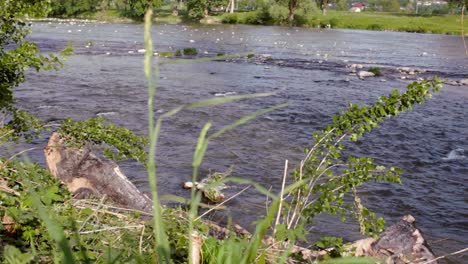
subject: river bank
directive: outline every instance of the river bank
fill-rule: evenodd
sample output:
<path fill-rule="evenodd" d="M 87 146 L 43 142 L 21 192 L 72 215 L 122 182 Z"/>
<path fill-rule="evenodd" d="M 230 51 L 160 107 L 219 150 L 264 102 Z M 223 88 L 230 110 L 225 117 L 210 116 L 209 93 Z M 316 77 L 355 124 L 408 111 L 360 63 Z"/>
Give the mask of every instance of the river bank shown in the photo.
<path fill-rule="evenodd" d="M 174 51 L 188 47 L 198 48 L 200 54 L 235 54 L 239 53 L 270 54 L 273 60 L 264 65 L 253 58 L 235 61 L 208 61 L 197 64 L 163 64 L 160 71 L 158 103 L 155 111 L 163 112 L 194 100 L 235 93 L 240 94 L 276 92 L 278 96 L 219 107 L 215 110 L 197 109 L 174 117 L 162 127 L 171 137 L 161 137 L 159 170 L 162 195 L 172 194 L 187 198 L 187 191 L 179 187 L 191 176 L 192 149 L 200 128 L 199 121 L 211 119 L 218 128 L 259 109 L 288 101 L 292 105 L 281 111 L 266 115 L 211 143 L 201 173 L 205 175 L 210 169 L 222 171 L 234 164 L 233 174 L 276 187 L 281 186 L 282 164 L 287 157 L 293 165 L 298 163 L 304 146 L 309 146 L 312 133 L 330 122 L 332 116 L 352 102 L 364 105 L 396 88 L 403 89 L 411 81 L 395 78 L 375 77 L 362 81 L 355 74 L 351 76 L 345 64 L 361 64 L 365 67 L 396 68 L 407 67 L 423 69 L 443 77 L 459 80 L 466 77 L 466 61 L 460 36 L 353 30 L 327 30 L 304 28 L 247 26 L 243 25 L 172 25 L 162 24 L 153 26 L 155 51 Z M 433 250 L 439 255 L 458 250 L 467 243 L 463 233 L 463 188 L 459 187 L 466 173 L 466 159 L 449 159 L 448 153 L 455 149 L 467 149 L 462 136 L 468 124 L 466 110 L 466 88 L 450 86 L 417 110 L 392 121 L 352 148 L 352 156 L 370 155 L 380 162 L 405 169 L 404 185 L 383 185 L 363 191 L 363 199 L 391 223 L 395 222 L 404 214 L 413 214 L 427 234 L 430 242 L 449 238 L 434 245 Z M 54 121 L 69 117 L 79 120 L 100 116 L 144 135 L 147 129 L 146 124 L 147 97 L 144 91 L 144 76 L 141 70 L 143 55 L 137 51 L 144 48 L 141 24 L 113 24 L 109 23 L 85 24 L 33 23 L 31 37 L 43 52 L 56 52 L 63 49 L 71 40 L 75 53 L 67 61 L 65 68 L 58 72 L 37 73 L 31 72 L 26 83 L 18 89 L 18 102 L 43 120 Z M 235 216 L 241 226 L 250 227 L 259 213 L 264 212 L 265 197 L 250 189 L 243 193 L 242 198 L 233 200 L 228 213 Z M 315 221 L 317 228 L 311 241 L 325 235 L 339 236 L 350 242 L 359 238 L 356 230 L 333 219 L 322 217 Z M 149 191 L 145 168 L 132 162 L 124 162 L 121 168 L 142 191 Z M 43 155 L 42 150 L 30 153 L 30 159 L 42 163 Z M 234 187 L 225 190 L 227 197 L 235 194 L 241 188 Z"/>
<path fill-rule="evenodd" d="M 462 35 L 461 16 L 457 15 L 422 16 L 400 13 L 371 12 L 353 13 L 345 11 L 339 11 L 329 10 L 325 16 L 318 12 L 312 12 L 309 14 L 296 14 L 293 25 L 299 27 L 322 28 L 357 29 L 379 31 L 410 32 L 456 35 Z M 285 26 L 289 24 L 286 20 L 286 14 L 272 14 L 267 10 L 257 10 L 249 12 L 240 12 L 231 14 L 223 13 L 208 16 L 200 20 L 199 23 L 204 24 L 239 24 L 262 25 L 281 25 Z M 90 13 L 86 13 L 76 17 L 76 19 L 85 19 L 111 23 L 140 23 L 140 22 L 121 16 L 116 10 L 108 10 Z M 154 15 L 154 23 L 173 24 L 192 23 L 194 22 L 187 19 L 182 12 L 178 15 L 174 15 L 166 10 L 161 10 Z M 465 19 L 463 31 L 466 36 L 468 33 L 468 23 Z M 47 18 L 53 20 L 58 18 Z"/>

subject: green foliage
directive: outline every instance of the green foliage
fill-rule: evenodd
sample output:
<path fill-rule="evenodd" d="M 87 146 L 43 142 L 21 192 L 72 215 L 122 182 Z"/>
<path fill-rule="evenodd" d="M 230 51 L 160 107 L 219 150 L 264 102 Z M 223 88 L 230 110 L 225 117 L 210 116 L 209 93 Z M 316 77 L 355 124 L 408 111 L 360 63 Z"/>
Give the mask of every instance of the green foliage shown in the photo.
<path fill-rule="evenodd" d="M 275 21 L 275 24 L 280 24 L 280 25 L 289 23 L 288 22 L 288 19 L 289 11 L 287 7 L 276 4 L 274 4 L 268 8 L 268 12 L 270 17 L 272 21 Z"/>
<path fill-rule="evenodd" d="M 146 137 L 135 135 L 127 128 L 117 126 L 108 122 L 102 117 L 97 118 L 92 118 L 85 121 L 72 121 L 71 119 L 67 119 L 62 122 L 58 132 L 67 144 L 74 147 L 82 147 L 89 143 L 103 147 L 103 152 L 106 157 L 110 159 L 116 160 L 133 159 L 142 163 L 145 164 L 147 159 L 146 148 L 150 142 Z"/>
<path fill-rule="evenodd" d="M 348 1 L 344 0 L 336 0 L 335 3 L 336 9 L 342 11 L 347 11 L 349 8 Z"/>
<path fill-rule="evenodd" d="M 198 52 L 196 48 L 191 47 L 189 48 L 184 48 L 183 50 L 183 54 L 189 56 L 194 56 L 198 54 Z"/>
<path fill-rule="evenodd" d="M 367 29 L 370 30 L 379 31 L 383 30 L 383 26 L 380 24 L 372 24 L 368 26 Z"/>
<path fill-rule="evenodd" d="M 390 12 L 399 12 L 400 10 L 400 4 L 398 0 L 382 0 L 381 3 L 383 10 L 383 11 Z"/>
<path fill-rule="evenodd" d="M 441 88 L 441 81 L 436 78 L 432 81 L 415 82 L 409 85 L 406 91 L 401 94 L 396 90 L 388 96 L 383 96 L 372 106 L 359 106 L 351 103 L 349 108 L 333 118 L 333 122 L 321 131 L 313 135 L 315 143 L 311 149 L 305 149 L 306 157 L 301 163 L 301 167 L 293 172 L 293 176 L 296 182 L 302 184 L 292 192 L 294 197 L 291 204 L 288 215 L 293 215 L 284 220 L 290 229 L 310 222 L 313 218 L 322 213 L 335 214 L 340 214 L 343 221 L 348 215 L 355 216 L 360 224 L 361 232 L 372 235 L 376 235 L 383 230 L 383 219 L 378 218 L 361 204 L 356 192 L 357 187 L 369 181 L 382 181 L 399 183 L 401 170 L 393 167 L 388 168 L 374 164 L 373 159 L 364 157 L 350 157 L 344 162 L 340 157 L 344 146 L 342 142 L 346 139 L 356 141 L 365 133 L 377 127 L 385 118 L 398 115 L 402 112 L 411 109 L 414 104 L 420 104 Z M 356 202 L 347 205 L 344 199 L 346 194 L 354 194 Z"/>
<path fill-rule="evenodd" d="M 3 252 L 4 256 L 4 263 L 9 264 L 26 264 L 30 263 L 33 259 L 33 255 L 29 253 L 23 253 L 18 249 L 14 246 L 6 245 Z"/>
<path fill-rule="evenodd" d="M 159 56 L 162 57 L 172 57 L 173 55 L 173 53 L 169 51 L 162 51 L 164 52 L 159 52 Z M 179 50 L 178 50 L 181 55 L 183 53 Z M 178 56 L 177 54 L 176 56 Z"/>
<path fill-rule="evenodd" d="M 229 13 L 222 16 L 222 23 L 231 24 L 235 24 L 239 23 L 239 14 L 237 13 Z"/>
<path fill-rule="evenodd" d="M 376 77 L 377 76 L 381 76 L 382 75 L 381 70 L 379 67 L 372 67 L 368 69 L 368 71 L 374 73 Z"/>
<path fill-rule="evenodd" d="M 57 69 L 62 65 L 57 56 L 51 54 L 47 56 L 40 53 L 36 44 L 25 40 L 26 35 L 30 32 L 29 24 L 24 22 L 24 18 L 38 16 L 44 16 L 47 10 L 47 1 L 33 1 L 20 0 L 16 1 L 1 1 L 0 6 L 0 108 L 0 128 L 10 131 L 6 136 L 9 139 L 17 140 L 21 137 L 26 137 L 26 139 L 30 139 L 34 137 L 42 127 L 41 121 L 15 106 L 14 89 L 20 84 L 25 81 L 25 71 L 29 69 L 33 69 L 37 71 L 44 70 Z"/>
<path fill-rule="evenodd" d="M 72 0 L 74 1 L 66 0 L 51 0 L 51 10 L 49 15 L 55 17 L 74 17 L 78 15 L 82 14 L 86 12 L 96 12 L 97 8 L 104 0 Z"/>
<path fill-rule="evenodd" d="M 116 261 L 120 263 L 155 263 L 154 241 L 152 237 L 153 231 L 151 224 L 139 218 L 140 212 L 133 212 L 128 210 L 120 211 L 103 201 L 85 200 L 74 200 L 62 184 L 45 170 L 36 164 L 29 164 L 14 160 L 0 159 L 0 199 L 2 203 L 0 207 L 0 219 L 4 219 L 0 227 L 0 234 L 1 242 L 5 247 L 0 255 L 0 260 L 9 263 L 28 263 L 32 262 L 50 263 L 57 259 L 64 258 L 63 252 L 67 252 L 67 258 L 61 263 L 71 263 L 72 259 L 80 263 L 111 263 Z M 188 249 L 188 214 L 179 208 L 163 208 L 162 219 L 166 227 L 168 242 L 173 250 L 170 254 L 175 263 L 184 263 L 187 257 Z M 208 228 L 199 221 L 194 221 L 194 229 L 202 235 L 207 234 Z M 12 224 L 7 225 L 5 219 L 11 219 Z"/>
<path fill-rule="evenodd" d="M 332 248 L 333 250 L 330 255 L 332 257 L 336 257 L 341 256 L 341 254 L 344 248 L 343 247 L 343 239 L 338 237 L 336 237 L 324 236 L 314 243 L 315 246 L 322 250 Z"/>
<path fill-rule="evenodd" d="M 186 4 L 187 8 L 187 17 L 192 20 L 197 21 L 205 17 L 207 10 L 207 0 L 187 0 Z"/>

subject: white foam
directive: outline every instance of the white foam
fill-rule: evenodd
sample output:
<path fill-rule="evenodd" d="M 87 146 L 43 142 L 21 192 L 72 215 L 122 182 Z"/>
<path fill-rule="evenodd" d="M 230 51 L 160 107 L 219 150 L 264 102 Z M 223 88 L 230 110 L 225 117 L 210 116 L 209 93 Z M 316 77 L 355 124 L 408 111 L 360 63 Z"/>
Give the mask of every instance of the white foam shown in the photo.
<path fill-rule="evenodd" d="M 441 158 L 446 161 L 454 160 L 458 160 L 465 159 L 466 157 L 464 154 L 465 150 L 461 148 L 457 148 L 457 149 L 450 151 L 447 157 Z"/>
<path fill-rule="evenodd" d="M 100 116 L 104 116 L 115 115 L 119 114 L 116 112 L 102 112 L 95 115 Z"/>
<path fill-rule="evenodd" d="M 214 96 L 217 97 L 223 97 L 227 96 L 234 95 L 237 93 L 235 92 L 227 92 L 225 93 L 215 93 Z"/>

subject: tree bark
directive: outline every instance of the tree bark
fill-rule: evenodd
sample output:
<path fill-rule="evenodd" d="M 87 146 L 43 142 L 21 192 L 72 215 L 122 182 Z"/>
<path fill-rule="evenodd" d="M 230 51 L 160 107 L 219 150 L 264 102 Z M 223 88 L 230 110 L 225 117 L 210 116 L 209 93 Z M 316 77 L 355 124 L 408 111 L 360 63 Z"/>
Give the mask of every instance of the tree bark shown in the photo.
<path fill-rule="evenodd" d="M 230 0 L 230 9 L 229 13 L 234 13 L 235 4 L 235 0 Z"/>
<path fill-rule="evenodd" d="M 289 3 L 289 7 L 288 5 L 289 9 L 288 20 L 291 25 L 292 25 L 292 24 L 294 20 L 294 15 L 297 3 L 296 0 L 290 0 Z"/>

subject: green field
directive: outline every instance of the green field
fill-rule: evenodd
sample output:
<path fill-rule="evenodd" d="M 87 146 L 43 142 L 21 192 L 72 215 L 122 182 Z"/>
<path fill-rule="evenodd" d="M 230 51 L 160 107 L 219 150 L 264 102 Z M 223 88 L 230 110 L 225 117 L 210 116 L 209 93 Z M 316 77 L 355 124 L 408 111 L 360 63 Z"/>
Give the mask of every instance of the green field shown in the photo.
<path fill-rule="evenodd" d="M 326 21 L 333 27 L 342 28 L 381 30 L 400 31 L 426 33 L 453 34 L 461 34 L 461 17 L 456 15 L 430 16 L 418 16 L 403 14 L 399 14 L 371 12 L 356 13 L 332 11 L 325 16 L 319 15 L 315 17 L 321 21 Z M 468 31 L 468 23 L 464 21 L 464 29 L 465 35 Z"/>
<path fill-rule="evenodd" d="M 337 11 L 329 10 L 325 16 L 320 13 L 304 14 L 298 13 L 295 18 L 294 24 L 297 26 L 312 27 L 325 27 L 329 25 L 333 28 L 364 29 L 367 30 L 382 30 L 412 32 L 425 33 L 452 34 L 461 34 L 461 17 L 456 15 L 426 16 L 418 16 L 401 13 L 394 13 L 372 12 L 353 13 L 345 11 Z M 284 25 L 287 24 L 285 20 L 281 21 L 271 16 L 269 17 L 265 12 L 254 11 L 242 13 L 226 14 L 221 15 L 223 23 L 240 24 Z M 465 19 L 464 28 L 465 35 L 468 31 L 468 23 Z"/>
<path fill-rule="evenodd" d="M 344 11 L 339 11 L 329 10 L 325 16 L 318 12 L 307 14 L 299 12 L 295 15 L 294 26 L 309 27 L 327 27 L 328 24 L 333 28 L 360 29 L 368 30 L 413 32 L 424 33 L 449 34 L 460 35 L 462 31 L 461 28 L 461 15 L 418 16 L 402 13 L 369 12 L 355 13 Z M 257 11 L 239 12 L 231 14 L 222 14 L 214 16 L 210 16 L 201 20 L 201 23 L 217 23 L 240 24 L 269 25 L 286 25 L 290 24 L 286 20 L 286 13 L 280 16 L 271 15 L 267 12 Z M 119 11 L 111 10 L 81 14 L 80 18 L 95 19 L 101 21 L 118 23 L 125 22 L 132 22 L 131 19 L 120 16 Z M 165 23 L 172 24 L 183 23 L 189 21 L 184 16 L 185 11 L 181 11 L 178 16 L 172 15 L 171 10 L 164 7 L 155 11 L 154 21 L 160 23 Z M 464 33 L 468 35 L 468 19 L 464 20 Z"/>

